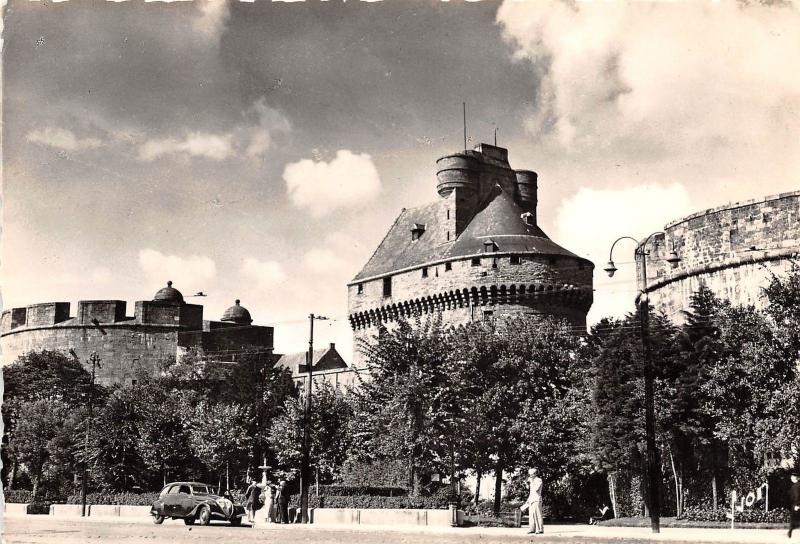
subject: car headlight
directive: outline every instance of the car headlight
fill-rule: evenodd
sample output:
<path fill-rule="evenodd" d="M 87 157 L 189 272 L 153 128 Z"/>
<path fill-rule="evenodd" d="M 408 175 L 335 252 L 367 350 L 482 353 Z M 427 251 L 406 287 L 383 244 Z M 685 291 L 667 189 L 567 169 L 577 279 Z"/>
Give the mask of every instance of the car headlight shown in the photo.
<path fill-rule="evenodd" d="M 225 498 L 220 498 L 216 500 L 216 503 L 220 509 L 226 517 L 230 517 L 232 515 L 234 507 L 233 503 L 229 500 Z"/>

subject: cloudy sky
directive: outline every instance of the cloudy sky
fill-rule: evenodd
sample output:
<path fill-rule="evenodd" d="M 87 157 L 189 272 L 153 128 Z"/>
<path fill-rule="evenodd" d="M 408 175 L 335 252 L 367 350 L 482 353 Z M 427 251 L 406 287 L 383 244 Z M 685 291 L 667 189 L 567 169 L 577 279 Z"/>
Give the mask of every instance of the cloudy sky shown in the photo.
<path fill-rule="evenodd" d="M 611 3 L 404 1 L 211 2 L 33 2 L 12 0 L 6 5 L 3 68 L 3 306 L 110 297 L 132 301 L 148 298 L 169 279 L 186 295 L 204 290 L 205 318 L 216 319 L 238 297 L 260 324 L 275 324 L 278 351 L 305 350 L 309 312 L 335 318 L 315 329 L 318 343 L 336 342 L 349 359 L 350 334 L 346 319 L 346 284 L 358 271 L 401 209 L 435 199 L 435 160 L 462 145 L 461 102 L 467 101 L 470 145 L 491 140 L 496 126 L 500 145 L 508 147 L 512 166 L 539 172 L 539 222 L 555 241 L 596 262 L 596 301 L 589 320 L 629 310 L 634 296 L 633 271 L 626 267 L 611 282 L 602 272 L 610 243 L 619 235 L 645 236 L 672 219 L 711 206 L 800 188 L 800 11 L 788 2 Z M 622 247 L 622 262 L 634 248 Z"/>

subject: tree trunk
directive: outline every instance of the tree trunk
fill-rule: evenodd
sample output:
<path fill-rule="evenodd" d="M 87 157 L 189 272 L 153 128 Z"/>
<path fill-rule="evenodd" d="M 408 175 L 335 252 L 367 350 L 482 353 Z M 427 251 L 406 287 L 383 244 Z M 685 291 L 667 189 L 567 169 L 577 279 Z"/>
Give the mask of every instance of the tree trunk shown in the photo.
<path fill-rule="evenodd" d="M 17 460 L 15 459 L 12 464 L 11 470 L 9 474 L 8 489 L 8 490 L 12 490 L 14 486 L 16 475 L 18 464 Z"/>
<path fill-rule="evenodd" d="M 495 489 L 493 510 L 495 514 L 499 514 L 500 510 L 501 503 L 502 485 L 502 478 L 504 466 L 501 460 L 498 460 L 495 469 Z"/>
<path fill-rule="evenodd" d="M 482 471 L 478 470 L 476 473 L 476 486 L 475 501 L 476 507 L 480 501 L 480 492 L 482 475 Z"/>
<path fill-rule="evenodd" d="M 38 475 L 34 475 L 32 479 L 33 486 L 32 491 L 32 500 L 34 503 L 37 499 L 38 495 L 39 482 L 40 478 Z"/>
<path fill-rule="evenodd" d="M 607 477 L 609 489 L 609 496 L 611 503 L 612 511 L 615 518 L 618 518 L 616 495 L 616 488 L 615 475 L 612 473 L 608 473 Z"/>
<path fill-rule="evenodd" d="M 680 519 L 682 512 L 682 481 L 677 472 L 673 453 L 670 447 L 669 452 L 670 462 L 673 473 L 676 495 L 676 516 Z"/>
<path fill-rule="evenodd" d="M 717 510 L 718 502 L 717 478 L 716 472 L 714 473 L 711 480 L 712 486 L 712 490 L 713 510 L 715 511 Z"/>

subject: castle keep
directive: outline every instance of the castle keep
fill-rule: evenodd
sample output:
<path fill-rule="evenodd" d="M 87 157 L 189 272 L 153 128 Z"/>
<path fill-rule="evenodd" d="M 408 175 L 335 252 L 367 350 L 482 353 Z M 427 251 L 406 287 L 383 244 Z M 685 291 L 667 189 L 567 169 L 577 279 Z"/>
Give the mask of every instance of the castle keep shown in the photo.
<path fill-rule="evenodd" d="M 348 285 L 348 314 L 357 345 L 359 339 L 372 336 L 379 324 L 417 315 L 441 314 L 445 323 L 455 325 L 477 320 L 529 316 L 550 316 L 566 320 L 577 329 L 585 329 L 587 313 L 593 300 L 592 279 L 594 264 L 557 245 L 542 231 L 537 222 L 537 173 L 525 170 L 514 170 L 509 166 L 507 149 L 481 143 L 476 148 L 440 158 L 437 162 L 437 189 L 440 198 L 432 203 L 402 211 L 368 262 Z"/>
<path fill-rule="evenodd" d="M 731 204 L 699 212 L 667 224 L 662 235 L 655 236 L 648 245 L 647 282 L 651 303 L 656 310 L 665 312 L 672 319 L 679 322 L 683 319 L 682 311 L 689 308 L 691 295 L 703 284 L 721 298 L 730 300 L 734 304 L 751 304 L 762 308 L 765 302 L 761 294 L 762 288 L 768 284 L 773 275 L 783 275 L 790 271 L 792 260 L 800 264 L 800 190 L 755 200 Z M 673 247 L 682 260 L 673 267 L 665 261 Z"/>
<path fill-rule="evenodd" d="M 273 348 L 273 327 L 252 325 L 251 315 L 238 301 L 225 311 L 220 321 L 203 320 L 203 306 L 186 303 L 181 293 L 168 282 L 167 286 L 159 290 L 151 300 L 136 301 L 134 316 L 126 316 L 126 302 L 119 300 L 92 300 L 78 302 L 77 316 L 70 317 L 70 304 L 66 302 L 48 302 L 4 311 L 0 320 L 0 343 L 4 364 L 9 364 L 25 353 L 44 349 L 72 354 L 84 363 L 95 350 L 103 362 L 97 372 L 98 382 L 105 385 L 132 383 L 141 373 L 155 375 L 163 365 L 189 351 L 223 359 L 228 351 L 257 349 L 271 353 Z"/>

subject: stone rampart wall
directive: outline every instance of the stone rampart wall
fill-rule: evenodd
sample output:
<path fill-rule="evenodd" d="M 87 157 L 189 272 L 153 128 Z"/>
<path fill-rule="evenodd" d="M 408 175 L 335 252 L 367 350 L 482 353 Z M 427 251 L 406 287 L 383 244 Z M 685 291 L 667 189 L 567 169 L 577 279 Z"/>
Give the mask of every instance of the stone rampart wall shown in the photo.
<path fill-rule="evenodd" d="M 800 252 L 800 191 L 720 207 L 697 213 L 668 224 L 665 228 L 665 235 L 655 237 L 648 246 L 650 254 L 647 261 L 648 285 L 654 307 L 665 312 L 678 322 L 682 320 L 681 310 L 688 308 L 690 295 L 703 283 L 718 295 L 738 304 L 763 305 L 762 289 L 774 274 L 783 274 L 789 271 L 792 259 Z M 675 266 L 671 266 L 665 259 L 673 248 L 682 260 Z"/>

